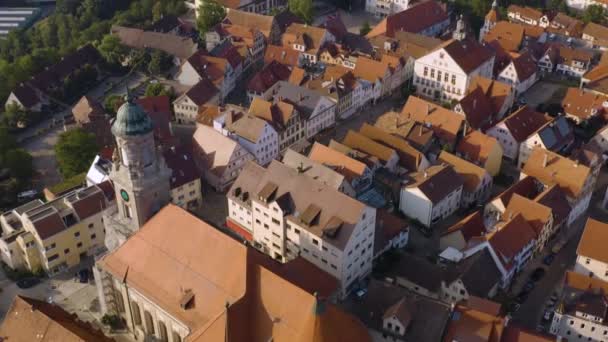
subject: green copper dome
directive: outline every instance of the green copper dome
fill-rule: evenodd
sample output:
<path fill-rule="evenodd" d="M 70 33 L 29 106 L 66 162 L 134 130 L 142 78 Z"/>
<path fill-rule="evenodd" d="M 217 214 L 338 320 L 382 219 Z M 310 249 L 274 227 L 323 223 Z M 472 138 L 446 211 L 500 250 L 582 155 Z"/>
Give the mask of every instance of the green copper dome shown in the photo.
<path fill-rule="evenodd" d="M 111 131 L 116 136 L 129 136 L 142 135 L 151 132 L 153 129 L 153 124 L 148 114 L 137 104 L 129 97 L 126 102 L 118 109 L 116 117 L 112 124 Z"/>

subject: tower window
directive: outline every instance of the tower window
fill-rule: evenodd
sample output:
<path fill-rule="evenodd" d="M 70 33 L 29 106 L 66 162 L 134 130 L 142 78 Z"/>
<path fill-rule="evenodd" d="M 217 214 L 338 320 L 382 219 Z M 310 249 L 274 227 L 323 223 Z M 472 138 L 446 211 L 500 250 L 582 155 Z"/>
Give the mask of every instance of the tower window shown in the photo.
<path fill-rule="evenodd" d="M 125 204 L 124 207 L 124 214 L 126 218 L 132 218 L 132 214 L 130 206 L 129 206 Z"/>

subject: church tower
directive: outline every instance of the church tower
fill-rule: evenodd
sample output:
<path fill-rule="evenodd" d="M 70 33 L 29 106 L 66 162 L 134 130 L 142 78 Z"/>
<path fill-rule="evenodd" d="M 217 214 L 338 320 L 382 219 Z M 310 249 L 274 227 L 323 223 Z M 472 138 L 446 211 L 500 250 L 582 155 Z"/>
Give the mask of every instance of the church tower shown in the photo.
<path fill-rule="evenodd" d="M 480 30 L 479 40 L 482 42 L 485 36 L 496 24 L 499 20 L 498 5 L 497 0 L 494 0 L 492 4 L 492 8 L 491 9 L 487 14 L 485 18 L 484 24 Z"/>
<path fill-rule="evenodd" d="M 113 183 L 116 196 L 116 210 L 106 218 L 106 246 L 110 251 L 121 245 L 128 236 L 135 232 L 157 212 L 170 201 L 170 183 L 171 171 L 166 165 L 161 151 L 155 147 L 153 132 L 153 124 L 148 114 L 127 95 L 127 101 L 120 107 L 112 124 L 111 130 L 116 142 L 110 178 Z"/>
<path fill-rule="evenodd" d="M 456 22 L 456 27 L 453 33 L 453 39 L 460 41 L 461 41 L 465 40 L 467 35 L 466 28 L 464 21 L 463 15 L 461 14 L 458 19 L 457 24 Z"/>

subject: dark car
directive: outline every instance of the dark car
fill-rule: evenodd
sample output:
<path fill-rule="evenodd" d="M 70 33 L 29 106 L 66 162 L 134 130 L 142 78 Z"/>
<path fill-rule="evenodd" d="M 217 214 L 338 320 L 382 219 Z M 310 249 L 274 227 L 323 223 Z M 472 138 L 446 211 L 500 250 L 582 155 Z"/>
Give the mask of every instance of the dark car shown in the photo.
<path fill-rule="evenodd" d="M 550 254 L 543 258 L 543 263 L 548 266 L 551 265 L 551 264 L 555 258 L 555 254 Z"/>
<path fill-rule="evenodd" d="M 28 277 L 30 278 L 25 278 L 17 281 L 17 283 L 16 283 L 19 288 L 24 289 L 30 288 L 40 283 L 40 279 L 35 277 Z"/>
<path fill-rule="evenodd" d="M 87 269 L 83 269 L 79 271 L 78 274 L 79 281 L 82 283 L 88 283 L 89 277 L 89 270 Z"/>
<path fill-rule="evenodd" d="M 543 278 L 546 272 L 542 267 L 539 267 L 535 269 L 531 275 L 530 278 L 532 281 L 536 282 Z"/>
<path fill-rule="evenodd" d="M 528 281 L 524 286 L 522 291 L 528 293 L 526 292 L 530 292 L 534 287 L 535 286 L 533 281 Z"/>

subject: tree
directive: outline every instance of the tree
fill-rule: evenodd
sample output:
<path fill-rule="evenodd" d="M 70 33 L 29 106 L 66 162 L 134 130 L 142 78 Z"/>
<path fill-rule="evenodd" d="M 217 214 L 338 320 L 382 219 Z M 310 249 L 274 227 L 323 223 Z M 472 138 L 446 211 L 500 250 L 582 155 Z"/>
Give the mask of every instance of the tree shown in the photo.
<path fill-rule="evenodd" d="M 15 138 L 10 133 L 8 129 L 4 126 L 0 126 L 0 163 L 2 163 L 3 158 L 6 153 L 11 150 L 15 148 L 16 148 L 17 144 Z"/>
<path fill-rule="evenodd" d="M 149 84 L 146 89 L 144 96 L 148 97 L 155 96 L 167 96 L 171 97 L 173 96 L 173 92 L 171 88 L 166 88 L 163 84 L 159 83 L 155 83 L 153 84 Z"/>
<path fill-rule="evenodd" d="M 11 128 L 15 128 L 19 127 L 20 128 L 26 127 L 30 122 L 30 117 L 26 111 L 22 107 L 15 103 L 11 103 L 5 107 L 5 111 L 1 119 L 3 125 Z"/>
<path fill-rule="evenodd" d="M 114 35 L 107 34 L 103 38 L 101 42 L 98 46 L 98 49 L 103 58 L 110 64 L 120 64 L 128 52 L 127 48 L 121 43 L 120 38 Z"/>
<path fill-rule="evenodd" d="M 160 50 L 154 50 L 150 55 L 150 61 L 148 64 L 148 72 L 153 75 L 158 75 L 168 70 L 171 66 L 172 61 L 171 56 L 164 52 Z"/>
<path fill-rule="evenodd" d="M 598 5 L 589 5 L 584 12 L 582 18 L 585 23 L 587 23 L 591 22 L 601 24 L 604 20 L 605 12 L 602 6 Z"/>
<path fill-rule="evenodd" d="M 123 96 L 117 95 L 111 95 L 107 97 L 106 97 L 104 101 L 104 109 L 105 109 L 107 113 L 115 113 L 118 109 L 120 105 L 124 102 L 124 100 Z"/>
<path fill-rule="evenodd" d="M 310 24 L 312 23 L 314 13 L 313 12 L 313 5 L 312 0 L 288 0 L 288 7 L 290 11 L 304 21 L 305 23 Z"/>
<path fill-rule="evenodd" d="M 90 164 L 98 152 L 98 146 L 96 145 L 95 136 L 79 128 L 77 128 L 61 134 L 55 147 L 55 151 L 60 170 L 64 178 L 68 178 L 85 171 L 89 168 Z"/>
<path fill-rule="evenodd" d="M 371 30 L 372 29 L 368 21 L 365 21 L 360 29 L 360 35 L 363 36 L 367 35 Z"/>
<path fill-rule="evenodd" d="M 29 181 L 33 175 L 34 171 L 32 157 L 29 153 L 22 149 L 12 149 L 5 154 L 3 158 L 3 163 L 9 170 L 12 178 L 14 178 L 20 181 Z"/>
<path fill-rule="evenodd" d="M 198 9 L 197 27 L 202 40 L 204 38 L 206 32 L 223 20 L 226 15 L 226 12 L 223 6 L 215 0 L 203 0 L 201 4 Z"/>
<path fill-rule="evenodd" d="M 163 14 L 163 11 L 162 4 L 159 0 L 158 2 L 156 2 L 152 8 L 152 15 L 153 13 L 152 20 L 155 22 L 161 19 Z"/>

